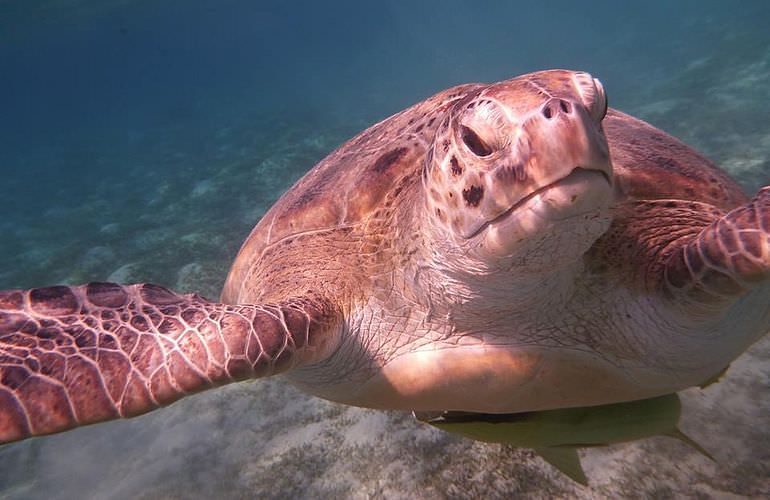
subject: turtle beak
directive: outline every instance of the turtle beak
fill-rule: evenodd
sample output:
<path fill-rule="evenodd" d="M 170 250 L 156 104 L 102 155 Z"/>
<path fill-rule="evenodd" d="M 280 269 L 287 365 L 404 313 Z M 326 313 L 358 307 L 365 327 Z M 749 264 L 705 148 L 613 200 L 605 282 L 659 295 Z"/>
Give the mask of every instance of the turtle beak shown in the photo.
<path fill-rule="evenodd" d="M 531 150 L 538 152 L 530 158 L 531 163 L 530 170 L 537 189 L 570 175 L 577 169 L 600 172 L 608 183 L 612 184 L 613 173 L 608 144 L 601 126 L 601 118 L 606 112 L 603 95 L 592 83 L 592 88 L 596 92 L 587 105 L 577 100 L 555 97 L 550 99 L 541 106 L 540 112 L 533 115 L 522 125 L 529 139 Z M 581 95 L 581 100 L 588 97 Z"/>

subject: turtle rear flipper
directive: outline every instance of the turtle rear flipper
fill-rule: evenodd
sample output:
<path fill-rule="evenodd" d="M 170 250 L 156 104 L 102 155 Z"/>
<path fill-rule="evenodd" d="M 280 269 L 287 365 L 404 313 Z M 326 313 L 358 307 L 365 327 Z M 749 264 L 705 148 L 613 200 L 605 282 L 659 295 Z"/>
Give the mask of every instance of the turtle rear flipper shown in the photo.
<path fill-rule="evenodd" d="M 268 305 L 227 305 L 213 302 L 196 295 L 181 295 L 159 286 L 147 284 L 125 286 L 109 283 L 93 283 L 77 287 L 62 286 L 0 292 L 0 443 L 61 431 L 77 426 L 117 418 L 135 416 L 172 402 L 188 394 L 237 380 L 268 376 L 321 359 L 326 354 L 338 322 L 336 310 L 323 301 L 303 299 Z"/>

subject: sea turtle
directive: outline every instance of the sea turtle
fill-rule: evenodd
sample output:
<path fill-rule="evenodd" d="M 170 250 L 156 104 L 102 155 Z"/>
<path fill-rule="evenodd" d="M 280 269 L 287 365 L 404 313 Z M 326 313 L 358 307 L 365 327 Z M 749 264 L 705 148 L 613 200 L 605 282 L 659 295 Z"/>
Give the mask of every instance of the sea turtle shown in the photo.
<path fill-rule="evenodd" d="M 219 302 L 149 284 L 125 285 L 98 283 L 0 292 L 0 440 L 7 442 L 114 418 L 138 415 L 196 391 L 237 380 L 285 373 L 294 384 L 314 395 L 347 404 L 386 409 L 504 413 L 607 404 L 661 395 L 709 381 L 770 328 L 770 186 L 749 200 L 731 178 L 686 145 L 643 122 L 608 107 L 603 85 L 587 73 L 552 69 L 497 83 L 462 85 L 443 91 L 363 131 L 313 168 L 270 209 L 246 239 L 232 267 Z"/>

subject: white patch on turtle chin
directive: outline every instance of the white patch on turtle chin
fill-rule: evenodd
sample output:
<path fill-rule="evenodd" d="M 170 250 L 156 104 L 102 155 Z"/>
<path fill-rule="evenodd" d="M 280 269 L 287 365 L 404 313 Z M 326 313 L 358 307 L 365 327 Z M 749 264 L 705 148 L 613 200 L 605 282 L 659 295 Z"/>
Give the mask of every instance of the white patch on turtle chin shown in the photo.
<path fill-rule="evenodd" d="M 535 244 L 537 252 L 555 256 L 564 251 L 572 255 L 571 260 L 585 252 L 609 226 L 611 220 L 608 210 L 613 194 L 612 187 L 601 172 L 578 169 L 565 178 L 550 185 L 487 226 L 478 236 L 478 247 L 483 256 L 503 258 L 529 253 L 532 243 L 542 240 L 544 236 L 554 241 Z"/>

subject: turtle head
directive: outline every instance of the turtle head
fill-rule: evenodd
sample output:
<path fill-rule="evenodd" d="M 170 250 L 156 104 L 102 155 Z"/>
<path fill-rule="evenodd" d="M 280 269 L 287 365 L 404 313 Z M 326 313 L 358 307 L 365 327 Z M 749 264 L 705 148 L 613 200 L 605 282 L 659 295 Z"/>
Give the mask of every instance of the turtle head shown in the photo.
<path fill-rule="evenodd" d="M 483 259 L 514 259 L 531 269 L 537 259 L 550 268 L 553 259 L 576 259 L 606 230 L 609 219 L 607 212 L 612 196 L 612 168 L 601 122 L 608 108 L 602 84 L 587 73 L 555 70 L 535 73 L 484 87 L 458 100 L 439 127 L 426 160 L 424 183 L 430 222 L 447 236 L 447 241 L 461 248 L 464 255 L 475 255 Z"/>

